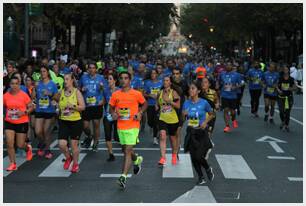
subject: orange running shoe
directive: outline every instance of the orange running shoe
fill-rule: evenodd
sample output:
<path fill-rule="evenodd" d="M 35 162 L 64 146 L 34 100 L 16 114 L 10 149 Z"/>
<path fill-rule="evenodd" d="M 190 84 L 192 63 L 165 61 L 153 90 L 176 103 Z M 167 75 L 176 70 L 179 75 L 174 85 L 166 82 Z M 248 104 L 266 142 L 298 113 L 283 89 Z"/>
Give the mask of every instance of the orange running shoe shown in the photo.
<path fill-rule="evenodd" d="M 8 168 L 5 169 L 8 171 L 13 171 L 17 170 L 17 166 L 16 163 L 11 163 Z"/>
<path fill-rule="evenodd" d="M 172 165 L 176 165 L 177 163 L 177 154 L 172 154 Z"/>
<path fill-rule="evenodd" d="M 71 170 L 72 173 L 76 173 L 79 172 L 79 165 L 77 162 L 76 164 L 74 163 Z"/>
<path fill-rule="evenodd" d="M 230 127 L 228 126 L 227 125 L 224 129 L 224 131 L 225 133 L 230 132 Z"/>
<path fill-rule="evenodd" d="M 238 122 L 239 121 L 235 120 L 231 123 L 233 124 L 233 128 L 238 128 Z"/>
<path fill-rule="evenodd" d="M 158 165 L 164 166 L 165 164 L 166 166 L 166 159 L 163 157 L 161 157 L 158 163 Z"/>
<path fill-rule="evenodd" d="M 32 148 L 33 147 L 29 144 L 26 145 L 27 149 L 26 154 L 26 159 L 27 161 L 31 161 L 33 157 Z"/>

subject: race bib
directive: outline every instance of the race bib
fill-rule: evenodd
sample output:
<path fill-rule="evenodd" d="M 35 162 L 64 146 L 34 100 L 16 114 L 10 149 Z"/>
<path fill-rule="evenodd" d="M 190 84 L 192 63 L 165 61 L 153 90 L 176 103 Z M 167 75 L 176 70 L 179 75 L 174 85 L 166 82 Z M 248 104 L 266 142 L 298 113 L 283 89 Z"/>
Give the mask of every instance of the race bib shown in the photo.
<path fill-rule="evenodd" d="M 275 89 L 274 87 L 267 87 L 267 92 L 271 94 L 272 93 L 274 93 Z"/>
<path fill-rule="evenodd" d="M 282 83 L 281 86 L 282 90 L 286 91 L 289 90 L 290 85 L 288 84 L 290 83 Z"/>
<path fill-rule="evenodd" d="M 130 118 L 130 109 L 128 108 L 120 108 L 119 110 L 119 114 L 120 120 L 129 120 Z"/>
<path fill-rule="evenodd" d="M 92 105 L 92 106 L 96 105 L 96 101 L 97 103 L 96 98 L 95 96 L 90 96 L 92 97 L 87 97 L 86 100 L 87 105 Z"/>
<path fill-rule="evenodd" d="M 12 120 L 18 120 L 20 118 L 18 114 L 17 114 L 19 110 L 17 109 L 8 109 L 7 111 L 8 115 L 8 118 Z"/>
<path fill-rule="evenodd" d="M 224 91 L 231 91 L 232 89 L 232 84 L 225 84 L 224 87 Z"/>
<path fill-rule="evenodd" d="M 199 119 L 197 118 L 189 118 L 188 122 L 188 126 L 194 127 L 198 127 L 199 125 Z"/>
<path fill-rule="evenodd" d="M 256 77 L 253 79 L 253 83 L 256 84 L 260 84 L 260 79 Z"/>
<path fill-rule="evenodd" d="M 159 88 L 151 88 L 151 94 L 154 95 L 159 95 L 157 94 L 161 91 L 160 90 Z"/>
<path fill-rule="evenodd" d="M 49 102 L 49 98 L 40 98 L 39 101 L 39 107 L 42 109 L 47 109 L 48 108 L 50 103 Z"/>
<path fill-rule="evenodd" d="M 163 105 L 161 111 L 163 113 L 171 113 L 172 111 L 172 106 L 169 104 L 170 105 L 166 104 L 168 105 Z"/>

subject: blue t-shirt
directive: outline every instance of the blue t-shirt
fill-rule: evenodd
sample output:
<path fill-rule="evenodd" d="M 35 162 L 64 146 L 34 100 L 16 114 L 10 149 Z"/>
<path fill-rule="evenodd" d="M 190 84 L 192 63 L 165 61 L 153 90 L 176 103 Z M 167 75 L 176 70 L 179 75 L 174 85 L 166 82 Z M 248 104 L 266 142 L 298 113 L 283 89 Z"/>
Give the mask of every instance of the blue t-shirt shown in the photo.
<path fill-rule="evenodd" d="M 150 94 L 157 94 L 159 93 L 162 86 L 162 81 L 153 82 L 152 80 L 148 80 L 146 81 L 145 82 L 144 87 L 145 93 Z M 152 106 L 156 104 L 156 100 L 150 97 L 148 99 L 148 105 Z"/>
<path fill-rule="evenodd" d="M 172 73 L 171 69 L 167 68 L 165 68 L 163 72 L 163 77 L 167 77 L 166 76 L 168 77 L 172 75 Z"/>
<path fill-rule="evenodd" d="M 279 73 L 277 72 L 272 72 L 268 71 L 264 73 L 264 76 L 263 81 L 266 86 L 264 89 L 264 94 L 271 96 L 277 96 L 277 92 L 276 88 L 278 83 L 279 77 Z"/>
<path fill-rule="evenodd" d="M 186 112 L 187 114 L 188 126 L 194 127 L 198 127 L 202 125 L 206 118 L 206 113 L 208 112 L 212 112 L 212 109 L 209 103 L 205 100 L 201 98 L 199 98 L 199 100 L 195 103 L 190 100 L 190 99 L 185 101 L 183 105 L 183 112 Z"/>
<path fill-rule="evenodd" d="M 109 111 L 109 102 L 113 92 L 112 93 L 110 87 L 106 87 L 108 88 L 104 89 L 103 93 L 104 99 L 105 97 L 106 102 L 104 106 L 104 116 L 107 117 L 108 120 L 111 121 L 112 121 L 112 119 L 111 115 Z M 118 86 L 117 88 L 116 86 L 115 91 L 119 90 Z"/>
<path fill-rule="evenodd" d="M 240 76 L 241 82 L 241 84 L 242 86 L 245 82 L 245 78 L 244 74 L 240 73 L 238 73 Z M 237 88 L 237 94 L 241 94 L 242 92 L 242 88 L 240 87 L 241 88 Z"/>
<path fill-rule="evenodd" d="M 64 69 L 62 69 L 58 72 L 63 76 L 66 74 L 72 73 L 72 69 L 68 67 L 64 67 Z"/>
<path fill-rule="evenodd" d="M 95 77 L 92 77 L 88 74 L 83 74 L 81 78 L 78 83 L 79 83 L 79 87 L 82 89 L 84 86 L 86 90 L 83 93 L 84 100 L 86 104 L 86 107 L 96 106 L 100 103 L 99 102 L 103 100 L 103 90 L 107 89 L 108 85 L 107 81 L 105 79 L 102 75 L 96 74 Z"/>
<path fill-rule="evenodd" d="M 58 93 L 58 89 L 56 84 L 51 80 L 46 84 L 41 81 L 40 80 L 36 88 L 36 107 L 35 111 L 38 112 L 51 113 L 55 113 L 55 106 L 51 104 L 52 99 L 50 98 L 57 93 Z M 47 91 L 51 96 L 49 94 L 48 96 L 44 95 L 44 92 Z"/>
<path fill-rule="evenodd" d="M 134 71 L 137 72 L 138 70 L 139 65 L 140 63 L 136 60 L 130 60 L 128 61 L 130 66 L 132 66 Z"/>
<path fill-rule="evenodd" d="M 249 69 L 246 75 L 249 79 L 249 89 L 252 90 L 258 89 L 262 89 L 261 81 L 263 81 L 263 76 L 264 74 L 262 70 L 258 69 L 250 68 L 252 69 Z"/>
<path fill-rule="evenodd" d="M 241 84 L 241 77 L 239 73 L 233 71 L 229 72 L 228 72 L 225 71 L 221 73 L 219 77 L 219 81 L 221 88 L 221 97 L 228 99 L 236 99 L 237 97 L 237 89 L 236 89 L 232 87 L 237 86 Z"/>
<path fill-rule="evenodd" d="M 144 84 L 142 80 L 142 78 L 136 76 L 135 75 L 131 81 L 131 88 L 138 90 L 142 90 L 144 88 Z"/>
<path fill-rule="evenodd" d="M 191 62 L 187 62 L 184 66 L 183 70 L 183 74 L 186 75 L 188 75 L 190 72 L 192 67 L 192 63 Z"/>

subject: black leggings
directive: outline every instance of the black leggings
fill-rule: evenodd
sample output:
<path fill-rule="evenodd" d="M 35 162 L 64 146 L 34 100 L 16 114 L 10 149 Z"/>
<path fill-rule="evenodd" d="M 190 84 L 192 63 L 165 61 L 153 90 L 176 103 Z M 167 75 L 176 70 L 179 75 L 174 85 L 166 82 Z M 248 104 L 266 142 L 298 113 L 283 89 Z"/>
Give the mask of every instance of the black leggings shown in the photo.
<path fill-rule="evenodd" d="M 108 121 L 107 117 L 104 117 L 103 119 L 104 131 L 105 137 L 105 141 L 111 141 L 113 136 L 114 141 L 120 142 L 119 141 L 117 130 L 117 121 Z"/>
<path fill-rule="evenodd" d="M 280 118 L 283 124 L 285 124 L 287 126 L 289 125 L 290 117 L 290 113 L 292 108 L 293 102 L 293 96 L 288 96 L 288 104 L 289 108 L 287 109 L 285 109 L 285 105 L 286 99 L 285 97 L 279 97 L 278 99 L 278 103 Z"/>
<path fill-rule="evenodd" d="M 257 113 L 259 105 L 259 102 L 261 94 L 261 89 L 258 89 L 254 90 L 248 90 L 250 91 L 251 101 L 251 113 Z"/>
<path fill-rule="evenodd" d="M 206 158 L 207 153 L 210 152 L 210 151 L 212 147 L 211 142 L 208 136 L 208 131 L 206 130 L 195 130 L 197 131 L 193 131 L 190 138 L 191 138 L 190 145 L 190 153 L 191 159 L 193 166 L 199 177 L 203 177 L 202 167 L 204 167 L 206 171 L 207 170 L 208 170 L 210 166 L 209 165 Z M 192 128 L 188 128 L 186 132 L 191 132 Z"/>
<path fill-rule="evenodd" d="M 150 128 L 153 128 L 153 137 L 157 137 L 158 129 L 158 119 L 157 115 L 158 113 L 159 112 L 155 111 L 155 106 L 149 105 L 147 109 L 147 121 Z"/>

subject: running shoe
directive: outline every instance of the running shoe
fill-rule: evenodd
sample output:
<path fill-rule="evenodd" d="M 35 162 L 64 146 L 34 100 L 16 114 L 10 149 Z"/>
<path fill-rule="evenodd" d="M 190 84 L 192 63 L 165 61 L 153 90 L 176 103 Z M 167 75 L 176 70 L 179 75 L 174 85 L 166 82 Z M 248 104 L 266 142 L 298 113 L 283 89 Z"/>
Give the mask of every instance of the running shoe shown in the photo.
<path fill-rule="evenodd" d="M 286 126 L 284 127 L 285 131 L 290 132 L 289 128 L 290 127 Z"/>
<path fill-rule="evenodd" d="M 153 143 L 154 145 L 158 145 L 159 143 L 158 144 L 158 140 L 155 136 L 153 139 Z"/>
<path fill-rule="evenodd" d="M 127 183 L 126 178 L 126 177 L 122 175 L 121 175 L 117 181 L 118 185 L 123 188 L 127 187 L 126 186 L 126 181 Z"/>
<path fill-rule="evenodd" d="M 26 160 L 28 161 L 32 160 L 33 156 L 32 150 L 32 146 L 29 144 L 27 144 L 26 147 Z"/>
<path fill-rule="evenodd" d="M 235 120 L 231 123 L 233 124 L 233 128 L 238 128 L 238 122 L 239 121 Z"/>
<path fill-rule="evenodd" d="M 98 143 L 94 143 L 92 147 L 92 151 L 94 152 L 98 152 Z"/>
<path fill-rule="evenodd" d="M 271 118 L 269 121 L 271 124 L 275 124 L 274 121 L 275 120 Z"/>
<path fill-rule="evenodd" d="M 72 173 L 76 173 L 79 172 L 79 165 L 77 162 L 76 164 L 74 163 L 71 170 Z"/>
<path fill-rule="evenodd" d="M 44 150 L 40 148 L 39 150 L 38 148 L 37 154 L 39 157 L 43 157 L 44 155 Z"/>
<path fill-rule="evenodd" d="M 115 156 L 113 154 L 109 154 L 109 158 L 107 160 L 108 162 L 115 161 Z"/>
<path fill-rule="evenodd" d="M 265 115 L 264 120 L 266 123 L 268 120 L 268 115 Z"/>
<path fill-rule="evenodd" d="M 53 156 L 53 155 L 50 150 L 46 150 L 45 153 L 44 157 L 47 159 L 51 159 Z"/>
<path fill-rule="evenodd" d="M 163 157 L 161 157 L 158 163 L 158 165 L 162 166 L 166 165 L 166 159 Z"/>
<path fill-rule="evenodd" d="M 134 160 L 133 171 L 135 175 L 138 175 L 140 173 L 141 169 L 141 165 L 143 161 L 143 157 L 141 156 L 137 156 L 137 158 L 135 162 Z"/>
<path fill-rule="evenodd" d="M 172 154 L 172 165 L 176 165 L 177 163 L 177 154 Z"/>
<path fill-rule="evenodd" d="M 72 157 L 70 155 L 70 157 L 66 159 L 63 166 L 64 170 L 68 170 L 72 161 Z"/>
<path fill-rule="evenodd" d="M 17 164 L 16 163 L 12 163 L 9 165 L 10 166 L 6 168 L 6 171 L 13 171 L 17 170 Z"/>
<path fill-rule="evenodd" d="M 197 185 L 201 185 L 206 183 L 206 181 L 204 177 L 199 177 L 197 184 Z"/>
<path fill-rule="evenodd" d="M 224 131 L 225 133 L 230 132 L 230 127 L 228 126 L 227 125 L 224 129 Z"/>
<path fill-rule="evenodd" d="M 92 138 L 90 137 L 86 137 L 82 143 L 81 145 L 85 147 L 85 148 L 89 148 L 91 144 Z"/>
<path fill-rule="evenodd" d="M 211 167 L 207 170 L 206 171 L 207 176 L 210 181 L 213 181 L 214 177 L 214 174 L 212 168 Z"/>

